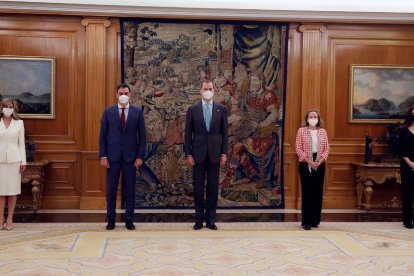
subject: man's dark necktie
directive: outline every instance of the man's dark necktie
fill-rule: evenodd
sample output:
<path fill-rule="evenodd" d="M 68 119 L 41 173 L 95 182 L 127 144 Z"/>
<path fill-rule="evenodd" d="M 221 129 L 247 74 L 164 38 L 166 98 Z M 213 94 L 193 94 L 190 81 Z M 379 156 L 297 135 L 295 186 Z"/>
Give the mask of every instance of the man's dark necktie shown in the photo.
<path fill-rule="evenodd" d="M 125 107 L 121 108 L 122 112 L 121 113 L 121 126 L 123 130 L 125 127 Z"/>

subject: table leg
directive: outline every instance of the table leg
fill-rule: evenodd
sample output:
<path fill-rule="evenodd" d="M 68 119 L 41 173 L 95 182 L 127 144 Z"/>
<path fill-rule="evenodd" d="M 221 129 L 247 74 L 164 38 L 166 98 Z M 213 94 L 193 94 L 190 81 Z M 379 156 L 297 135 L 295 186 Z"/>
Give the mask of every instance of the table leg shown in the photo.
<path fill-rule="evenodd" d="M 33 209 L 34 213 L 37 213 L 38 207 L 39 209 L 40 195 L 40 182 L 38 177 L 34 177 L 33 181 L 32 182 L 32 187 L 33 205 Z"/>
<path fill-rule="evenodd" d="M 358 198 L 357 204 L 357 208 L 360 209 L 361 209 L 362 203 L 362 196 L 364 189 L 363 181 L 359 180 L 358 179 L 356 187 L 357 195 L 357 200 Z"/>
<path fill-rule="evenodd" d="M 365 209 L 369 210 L 371 208 L 370 204 L 370 200 L 373 192 L 373 187 L 372 189 L 373 183 L 371 181 L 367 181 L 365 184 L 365 197 L 366 201 L 365 205 Z"/>

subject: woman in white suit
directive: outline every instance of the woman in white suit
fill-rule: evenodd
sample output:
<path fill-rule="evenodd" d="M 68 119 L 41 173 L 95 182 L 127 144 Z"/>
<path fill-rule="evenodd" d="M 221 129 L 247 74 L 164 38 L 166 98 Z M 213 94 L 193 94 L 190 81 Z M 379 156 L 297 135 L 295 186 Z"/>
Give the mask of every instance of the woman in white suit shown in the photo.
<path fill-rule="evenodd" d="M 17 199 L 17 195 L 21 193 L 21 175 L 26 167 L 26 159 L 24 131 L 24 125 L 18 114 L 18 107 L 16 102 L 8 98 L 4 98 L 0 104 L 0 229 L 4 229 L 9 230 L 13 229 L 13 216 Z M 6 199 L 7 197 L 8 214 L 6 222 L 5 220 L 4 213 L 5 209 Z"/>

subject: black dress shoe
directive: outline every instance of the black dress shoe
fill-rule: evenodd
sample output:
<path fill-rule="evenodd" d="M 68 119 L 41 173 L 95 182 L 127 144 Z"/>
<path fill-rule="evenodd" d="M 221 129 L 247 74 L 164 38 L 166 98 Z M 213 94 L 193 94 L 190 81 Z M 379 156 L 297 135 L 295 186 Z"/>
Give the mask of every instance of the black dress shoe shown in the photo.
<path fill-rule="evenodd" d="M 311 230 L 311 226 L 304 226 L 304 230 Z"/>
<path fill-rule="evenodd" d="M 203 223 L 196 222 L 193 227 L 194 230 L 199 230 L 203 228 Z"/>
<path fill-rule="evenodd" d="M 207 222 L 206 225 L 206 227 L 212 230 L 218 230 L 218 229 L 214 222 Z"/>
<path fill-rule="evenodd" d="M 412 224 L 404 224 L 404 227 L 408 229 L 413 229 L 414 227 L 414 225 Z"/>
<path fill-rule="evenodd" d="M 126 229 L 129 230 L 135 230 L 135 226 L 132 221 L 126 221 L 125 224 Z"/>
<path fill-rule="evenodd" d="M 108 220 L 108 222 L 106 228 L 108 230 L 113 230 L 115 227 L 115 220 Z"/>

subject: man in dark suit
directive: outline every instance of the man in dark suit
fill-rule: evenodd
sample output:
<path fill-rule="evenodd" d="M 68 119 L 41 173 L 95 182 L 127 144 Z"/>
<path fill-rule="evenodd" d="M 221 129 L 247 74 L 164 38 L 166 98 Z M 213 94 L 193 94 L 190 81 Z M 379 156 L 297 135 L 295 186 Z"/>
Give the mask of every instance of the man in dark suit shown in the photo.
<path fill-rule="evenodd" d="M 219 177 L 220 163 L 223 167 L 227 160 L 228 140 L 228 126 L 227 111 L 225 107 L 217 103 L 212 100 L 215 92 L 213 84 L 208 81 L 202 83 L 200 91 L 202 100 L 189 108 L 186 115 L 185 136 L 185 153 L 187 157 L 187 162 L 189 166 L 193 166 L 193 185 L 195 212 L 195 222 L 194 229 L 199 231 L 203 226 L 203 222 L 206 221 L 206 227 L 213 230 L 217 230 L 215 223 L 216 212 L 218 197 Z M 206 186 L 206 199 L 204 202 L 204 189 Z"/>
<path fill-rule="evenodd" d="M 101 165 L 107 169 L 107 192 L 106 196 L 107 202 L 107 215 L 108 223 L 106 227 L 107 230 L 113 230 L 115 227 L 116 212 L 115 214 L 117 190 L 120 174 L 122 170 L 123 193 L 125 196 L 126 209 L 125 214 L 125 227 L 129 230 L 135 230 L 133 222 L 134 213 L 136 169 L 142 165 L 145 151 L 146 136 L 144 118 L 142 110 L 135 106 L 129 104 L 130 88 L 125 84 L 120 84 L 117 88 L 117 92 L 118 104 L 107 108 L 103 113 L 101 123 L 99 142 L 99 154 L 101 161 Z"/>

